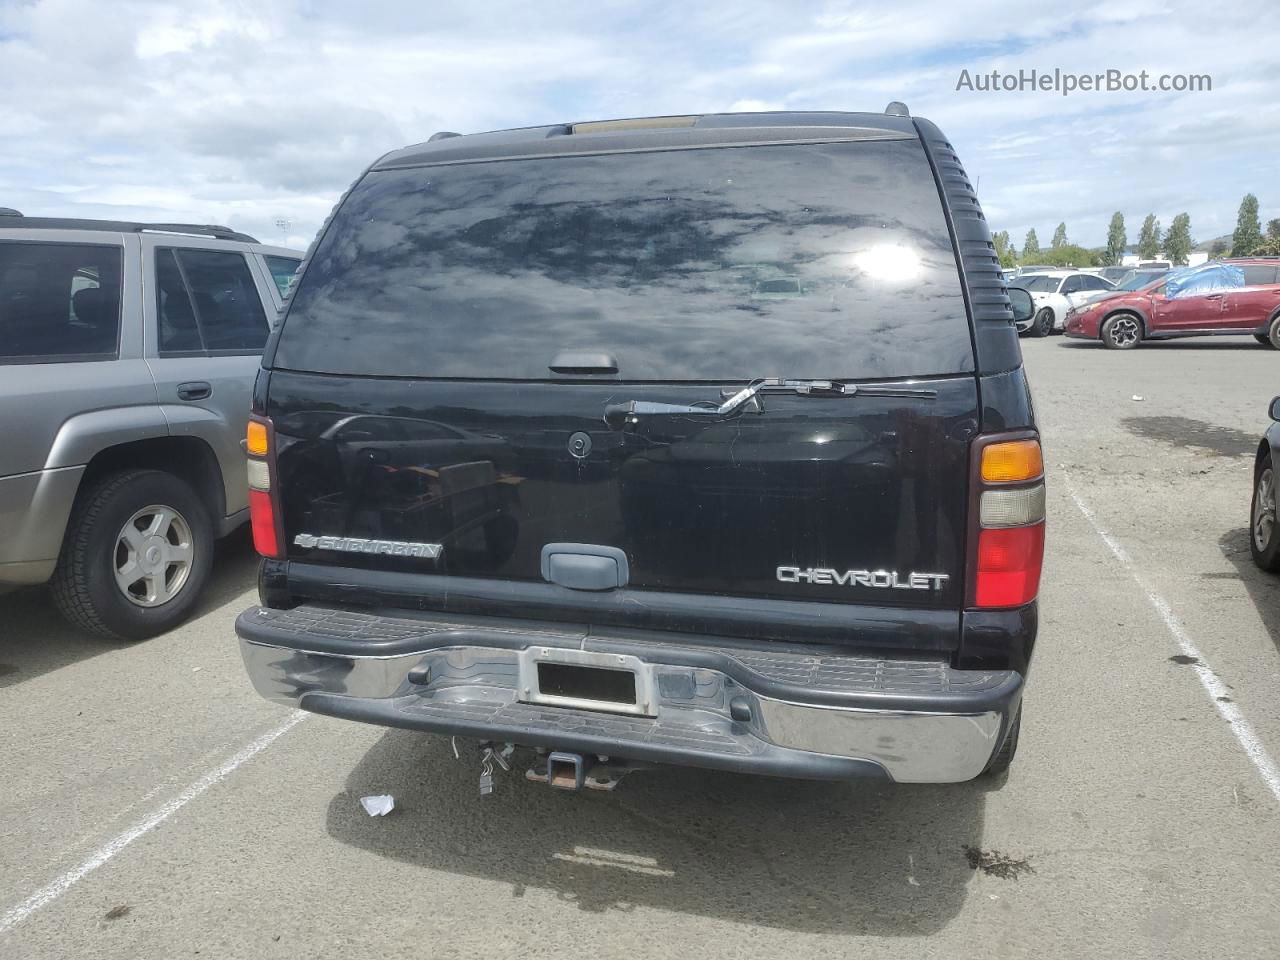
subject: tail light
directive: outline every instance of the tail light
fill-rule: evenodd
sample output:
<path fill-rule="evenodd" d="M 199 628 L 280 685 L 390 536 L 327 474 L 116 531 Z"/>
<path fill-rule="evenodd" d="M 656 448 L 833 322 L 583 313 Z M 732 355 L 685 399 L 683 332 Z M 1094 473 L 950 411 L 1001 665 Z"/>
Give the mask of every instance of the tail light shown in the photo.
<path fill-rule="evenodd" d="M 1029 437 L 1009 438 L 997 436 L 981 438 L 973 445 L 975 502 L 973 508 L 968 606 L 979 608 L 1004 608 L 1025 605 L 1037 597 L 1043 560 L 1045 517 L 1045 492 L 1042 450 L 1037 439 Z"/>
<path fill-rule="evenodd" d="M 283 559 L 283 537 L 277 501 L 277 493 L 274 489 L 275 461 L 275 445 L 272 424 L 268 418 L 254 416 L 249 421 L 246 434 L 247 471 L 250 520 L 255 549 L 262 557 Z"/>

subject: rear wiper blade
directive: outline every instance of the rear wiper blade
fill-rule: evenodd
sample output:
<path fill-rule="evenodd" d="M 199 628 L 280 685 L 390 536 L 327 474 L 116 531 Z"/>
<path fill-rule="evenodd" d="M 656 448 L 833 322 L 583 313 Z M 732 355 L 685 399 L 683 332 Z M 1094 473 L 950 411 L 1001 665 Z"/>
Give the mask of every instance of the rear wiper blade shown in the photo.
<path fill-rule="evenodd" d="M 855 384 L 829 380 L 762 378 L 750 382 L 745 388 L 730 395 L 718 405 L 709 403 L 697 405 L 675 404 L 661 402 L 634 400 L 606 405 L 604 419 L 612 427 L 643 416 L 664 415 L 687 415 L 717 417 L 725 417 L 742 407 L 762 393 L 793 393 L 801 395 L 836 396 L 850 396 L 861 394 L 872 396 L 894 396 L 932 398 L 936 396 L 935 390 Z M 763 412 L 762 405 L 757 411 Z"/>

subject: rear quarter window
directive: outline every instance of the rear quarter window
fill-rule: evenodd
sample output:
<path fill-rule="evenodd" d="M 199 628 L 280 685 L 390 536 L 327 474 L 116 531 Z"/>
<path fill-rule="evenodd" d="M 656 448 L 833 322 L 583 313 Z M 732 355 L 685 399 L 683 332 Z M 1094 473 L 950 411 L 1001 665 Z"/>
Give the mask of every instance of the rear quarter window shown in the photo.
<path fill-rule="evenodd" d="M 122 248 L 118 246 L 41 242 L 0 241 L 0 363 L 49 363 L 114 359 L 119 353 Z"/>
<path fill-rule="evenodd" d="M 1243 267 L 1244 282 L 1245 286 L 1257 286 L 1272 285 L 1277 282 L 1277 268 L 1269 265 L 1247 265 Z"/>
<path fill-rule="evenodd" d="M 274 360 L 277 367 L 326 373 L 415 377 L 545 379 L 556 354 L 574 349 L 613 354 L 623 380 L 739 380 L 762 376 L 864 378 L 946 375 L 974 369 L 970 332 L 956 261 L 932 171 L 918 139 L 715 148 L 444 165 L 371 172 L 353 189 L 324 235 L 292 297 Z"/>

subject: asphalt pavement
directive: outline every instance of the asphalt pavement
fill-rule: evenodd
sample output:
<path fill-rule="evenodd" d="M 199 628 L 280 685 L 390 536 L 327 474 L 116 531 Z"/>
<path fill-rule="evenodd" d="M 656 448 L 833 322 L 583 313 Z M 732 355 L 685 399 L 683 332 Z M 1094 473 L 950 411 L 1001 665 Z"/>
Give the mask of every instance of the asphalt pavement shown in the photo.
<path fill-rule="evenodd" d="M 113 647 L 83 638 L 59 620 L 42 589 L 0 596 L 0 958 L 541 957 L 975 957 L 1274 958 L 1280 954 L 1280 580 L 1253 569 L 1246 541 L 1252 462 L 1271 396 L 1280 393 L 1280 355 L 1247 339 L 1178 341 L 1118 353 L 1056 337 L 1023 343 L 1049 469 L 1050 527 L 1038 642 L 1017 761 L 1003 785 L 913 786 L 799 783 L 675 769 L 632 774 L 615 793 L 563 794 L 507 774 L 491 797 L 480 798 L 475 756 L 455 760 L 446 740 L 298 714 L 258 698 L 242 672 L 231 623 L 254 599 L 254 560 L 246 535 L 220 545 L 218 571 L 198 616 L 180 630 L 145 643 Z M 382 819 L 365 815 L 359 796 L 392 793 L 398 808 Z"/>

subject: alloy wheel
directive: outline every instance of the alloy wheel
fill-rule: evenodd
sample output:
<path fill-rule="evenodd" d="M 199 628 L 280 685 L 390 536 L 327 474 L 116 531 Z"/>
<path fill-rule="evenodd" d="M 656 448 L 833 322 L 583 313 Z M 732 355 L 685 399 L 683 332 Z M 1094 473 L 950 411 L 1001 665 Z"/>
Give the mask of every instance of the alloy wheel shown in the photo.
<path fill-rule="evenodd" d="M 1274 534 L 1276 515 L 1276 507 L 1273 470 L 1269 467 L 1261 472 L 1258 479 L 1253 508 L 1252 533 L 1256 547 L 1260 552 L 1267 551 Z"/>
<path fill-rule="evenodd" d="M 1112 341 L 1118 346 L 1128 346 L 1137 342 L 1139 338 L 1139 327 L 1136 319 L 1126 316 L 1117 317 L 1112 323 L 1111 330 Z"/>
<path fill-rule="evenodd" d="M 190 525 L 176 509 L 163 505 L 149 505 L 136 512 L 119 532 L 113 555 L 115 581 L 122 594 L 133 604 L 144 607 L 155 607 L 172 600 L 183 588 L 189 579 L 194 555 Z"/>

